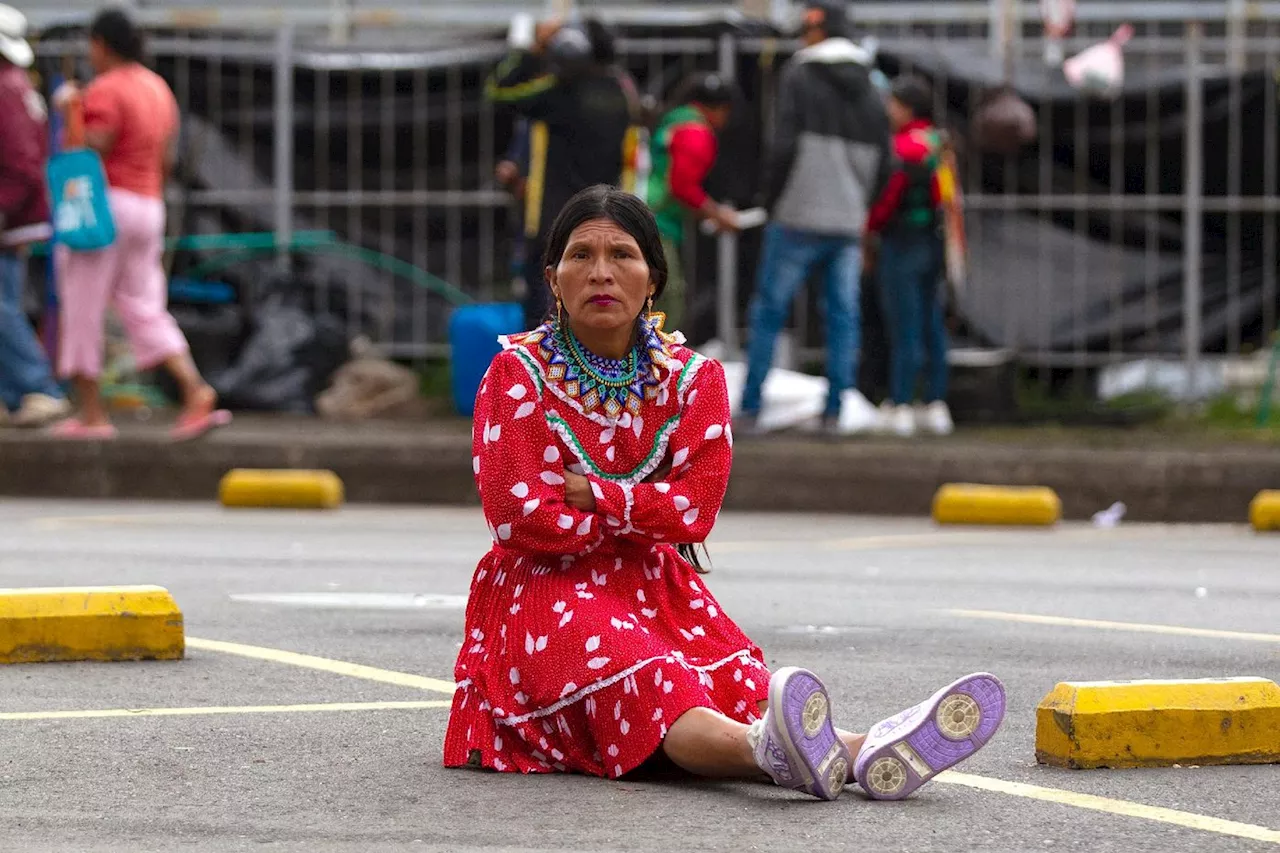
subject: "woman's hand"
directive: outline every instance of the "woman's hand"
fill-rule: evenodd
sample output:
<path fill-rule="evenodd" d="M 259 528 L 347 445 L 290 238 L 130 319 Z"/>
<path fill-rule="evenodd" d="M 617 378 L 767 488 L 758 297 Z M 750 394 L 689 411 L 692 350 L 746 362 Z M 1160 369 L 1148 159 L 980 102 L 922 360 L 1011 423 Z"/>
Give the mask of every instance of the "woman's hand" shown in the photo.
<path fill-rule="evenodd" d="M 596 512 L 596 503 L 594 495 L 591 489 L 589 480 L 584 476 L 565 470 L 564 477 L 565 502 L 569 505 L 584 512 Z"/>
<path fill-rule="evenodd" d="M 671 473 L 671 465 L 670 461 L 665 461 L 659 468 L 646 477 L 642 482 L 647 483 L 654 483 L 662 481 Z"/>
<path fill-rule="evenodd" d="M 81 98 L 81 90 L 75 81 L 69 80 L 62 84 L 52 93 L 51 104 L 56 111 L 64 115 L 70 106 Z"/>

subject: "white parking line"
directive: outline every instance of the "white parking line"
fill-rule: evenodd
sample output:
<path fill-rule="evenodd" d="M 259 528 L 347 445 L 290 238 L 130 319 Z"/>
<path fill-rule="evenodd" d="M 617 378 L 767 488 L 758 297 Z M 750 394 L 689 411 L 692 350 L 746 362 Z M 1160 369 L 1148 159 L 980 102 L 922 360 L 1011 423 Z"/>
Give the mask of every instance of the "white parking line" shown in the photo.
<path fill-rule="evenodd" d="M 1122 622 L 994 611 L 955 609 L 946 609 L 938 612 L 965 618 L 1105 630 L 1160 634 L 1271 643 L 1280 643 L 1280 634 L 1274 634 L 1199 628 L 1170 625 Z"/>
<path fill-rule="evenodd" d="M 1019 797 L 1055 803 L 1078 808 L 1179 826 L 1192 829 L 1280 845 L 1280 831 L 1261 826 L 1127 801 L 1009 781 L 983 776 L 948 771 L 938 776 L 934 781 Z"/>
<path fill-rule="evenodd" d="M 436 709 L 450 707 L 452 702 L 444 700 L 398 701 L 349 703 L 328 703 L 256 706 L 219 706 L 176 708 L 113 709 L 64 711 L 10 712 L 0 713 L 0 721 L 84 719 L 93 718 L 117 718 L 246 714 L 262 714 Z"/>
<path fill-rule="evenodd" d="M 451 681 L 404 673 L 276 649 L 192 637 L 188 636 L 185 641 L 188 648 L 224 653 L 316 670 L 383 683 L 415 688 L 452 695 L 457 687 Z"/>

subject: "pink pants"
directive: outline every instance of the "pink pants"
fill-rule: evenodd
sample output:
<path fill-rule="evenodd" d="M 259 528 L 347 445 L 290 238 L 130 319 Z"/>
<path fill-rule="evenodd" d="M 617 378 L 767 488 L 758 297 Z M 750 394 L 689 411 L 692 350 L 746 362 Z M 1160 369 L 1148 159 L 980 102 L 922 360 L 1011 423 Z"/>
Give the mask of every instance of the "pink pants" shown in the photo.
<path fill-rule="evenodd" d="M 93 252 L 72 252 L 60 246 L 57 254 L 60 309 L 59 375 L 97 378 L 102 372 L 104 353 L 104 325 L 107 306 L 112 304 L 126 332 L 138 369 L 146 370 L 188 350 L 188 345 L 174 318 L 167 312 L 167 283 L 161 262 L 165 224 L 164 201 L 115 188 L 109 190 L 109 202 L 116 228 L 116 241 L 108 248 Z"/>

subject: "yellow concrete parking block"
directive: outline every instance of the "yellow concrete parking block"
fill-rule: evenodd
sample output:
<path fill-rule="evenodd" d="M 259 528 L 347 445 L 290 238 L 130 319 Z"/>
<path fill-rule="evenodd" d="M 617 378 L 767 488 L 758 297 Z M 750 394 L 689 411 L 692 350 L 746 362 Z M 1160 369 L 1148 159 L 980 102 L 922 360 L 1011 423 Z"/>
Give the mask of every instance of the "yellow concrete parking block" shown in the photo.
<path fill-rule="evenodd" d="M 219 500 L 225 507 L 254 508 L 329 509 L 340 507 L 344 499 L 344 488 L 341 480 L 333 471 L 317 470 L 233 469 L 222 478 L 219 489 Z"/>
<path fill-rule="evenodd" d="M 1259 492 L 1250 504 L 1250 522 L 1255 531 L 1280 531 L 1280 490 L 1265 490 Z"/>
<path fill-rule="evenodd" d="M 1039 763 L 1080 769 L 1196 765 L 1259 764 L 1280 762 L 1280 687 L 1263 677 L 1208 680 L 1059 683 L 1037 707 L 1036 754 Z"/>
<path fill-rule="evenodd" d="M 184 625 L 182 613 L 167 590 L 154 586 L 121 586 L 109 587 L 0 589 L 0 663 L 21 663 L 67 661 L 171 660 L 184 657 Z"/>
<path fill-rule="evenodd" d="M 1046 526 L 1056 524 L 1061 519 L 1061 500 L 1052 489 L 1045 487 L 1020 487 L 965 484 L 944 484 L 936 493 L 933 501 L 932 514 L 935 521 L 940 524 Z"/>

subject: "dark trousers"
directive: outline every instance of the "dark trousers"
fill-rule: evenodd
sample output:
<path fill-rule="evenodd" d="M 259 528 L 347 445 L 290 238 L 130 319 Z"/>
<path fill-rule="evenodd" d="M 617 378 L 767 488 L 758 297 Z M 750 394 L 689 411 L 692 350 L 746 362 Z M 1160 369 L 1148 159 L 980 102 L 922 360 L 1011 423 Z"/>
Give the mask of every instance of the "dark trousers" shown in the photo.
<path fill-rule="evenodd" d="M 545 241 L 542 235 L 527 238 L 524 247 L 523 273 L 526 285 L 526 291 L 523 301 L 523 307 L 526 331 L 535 328 L 554 314 L 554 303 L 546 277 L 542 257 L 545 247 Z"/>
<path fill-rule="evenodd" d="M 933 230 L 884 235 L 878 261 L 881 307 L 890 344 L 890 397 L 896 405 L 915 403 L 917 387 L 923 372 L 925 383 L 924 403 L 945 400 L 948 382 L 947 337 L 944 321 L 943 246 L 941 238 Z"/>

